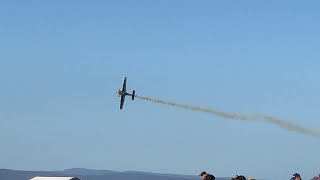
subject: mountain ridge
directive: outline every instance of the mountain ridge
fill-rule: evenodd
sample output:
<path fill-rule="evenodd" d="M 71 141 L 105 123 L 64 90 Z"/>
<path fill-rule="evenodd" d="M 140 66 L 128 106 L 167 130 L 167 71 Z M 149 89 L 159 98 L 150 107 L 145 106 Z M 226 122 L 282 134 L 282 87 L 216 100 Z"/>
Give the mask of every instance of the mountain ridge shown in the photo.
<path fill-rule="evenodd" d="M 201 179 L 197 176 L 187 175 L 156 173 L 151 172 L 129 171 L 120 172 L 108 170 L 100 170 L 81 168 L 70 168 L 72 169 L 67 169 L 60 171 L 30 171 L 20 170 L 4 169 L 0 169 L 0 180 L 28 180 L 36 176 L 45 176 L 56 177 L 71 176 L 80 178 L 82 180 L 152 180 L 197 180 Z M 216 180 L 229 180 L 230 178 L 221 177 L 217 177 Z"/>

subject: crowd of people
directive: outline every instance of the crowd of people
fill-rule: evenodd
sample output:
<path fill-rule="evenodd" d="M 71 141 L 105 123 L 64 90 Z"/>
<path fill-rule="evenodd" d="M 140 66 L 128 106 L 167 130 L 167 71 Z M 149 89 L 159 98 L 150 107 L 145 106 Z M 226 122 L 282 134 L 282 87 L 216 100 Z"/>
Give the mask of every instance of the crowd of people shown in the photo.
<path fill-rule="evenodd" d="M 201 180 L 215 180 L 215 176 L 204 171 L 202 171 L 199 175 L 201 178 Z M 237 176 L 230 179 L 231 180 L 257 180 L 254 178 L 246 178 L 245 176 L 241 175 L 237 175 Z M 292 177 L 291 176 L 290 180 L 302 180 L 301 176 L 299 175 L 301 174 L 295 173 L 294 173 Z M 319 175 L 312 178 L 311 180 L 320 180 L 320 173 Z"/>

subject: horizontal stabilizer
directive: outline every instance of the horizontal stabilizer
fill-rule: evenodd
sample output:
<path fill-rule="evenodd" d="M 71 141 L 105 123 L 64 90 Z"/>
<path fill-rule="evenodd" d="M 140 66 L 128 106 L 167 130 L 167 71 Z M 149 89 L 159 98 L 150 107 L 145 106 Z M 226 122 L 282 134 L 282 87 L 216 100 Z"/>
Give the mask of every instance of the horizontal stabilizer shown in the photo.
<path fill-rule="evenodd" d="M 135 90 L 133 90 L 132 96 L 132 100 L 134 100 L 135 94 Z"/>

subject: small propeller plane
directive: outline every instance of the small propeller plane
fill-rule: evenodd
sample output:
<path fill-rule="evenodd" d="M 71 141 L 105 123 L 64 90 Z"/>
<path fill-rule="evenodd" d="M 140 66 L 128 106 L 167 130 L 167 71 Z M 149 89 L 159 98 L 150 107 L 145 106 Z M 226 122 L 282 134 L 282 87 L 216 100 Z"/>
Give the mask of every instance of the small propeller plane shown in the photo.
<path fill-rule="evenodd" d="M 126 92 L 126 76 L 123 81 L 123 85 L 121 90 L 120 88 L 117 93 L 118 93 L 118 96 L 120 96 L 120 109 L 124 108 L 123 107 L 124 102 L 125 100 L 125 96 L 127 95 L 132 97 L 132 100 L 134 100 L 135 94 L 135 90 L 133 90 L 132 94 Z"/>

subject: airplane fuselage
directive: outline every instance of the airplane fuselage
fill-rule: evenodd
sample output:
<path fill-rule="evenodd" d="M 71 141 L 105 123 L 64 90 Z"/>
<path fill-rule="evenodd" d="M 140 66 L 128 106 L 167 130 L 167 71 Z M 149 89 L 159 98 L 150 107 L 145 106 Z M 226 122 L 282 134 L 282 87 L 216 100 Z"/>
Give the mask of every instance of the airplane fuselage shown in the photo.
<path fill-rule="evenodd" d="M 118 95 L 121 96 L 125 96 L 126 94 L 126 92 L 119 89 L 118 91 Z"/>
<path fill-rule="evenodd" d="M 127 95 L 132 96 L 132 94 L 126 92 L 119 89 L 118 91 L 118 95 L 121 96 L 126 96 Z"/>

